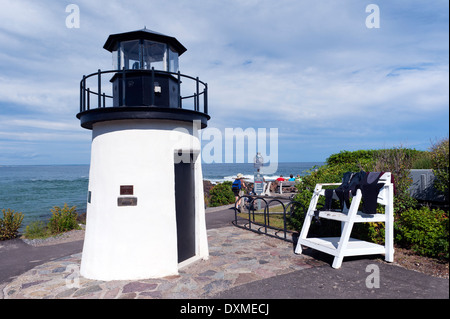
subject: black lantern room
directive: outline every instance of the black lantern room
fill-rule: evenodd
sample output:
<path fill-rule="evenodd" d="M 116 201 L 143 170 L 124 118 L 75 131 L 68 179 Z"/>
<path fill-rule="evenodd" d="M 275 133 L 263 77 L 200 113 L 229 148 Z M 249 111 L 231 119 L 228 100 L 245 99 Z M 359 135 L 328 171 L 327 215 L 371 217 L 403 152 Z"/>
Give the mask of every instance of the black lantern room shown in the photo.
<path fill-rule="evenodd" d="M 135 31 L 110 35 L 103 47 L 112 53 L 113 63 L 113 70 L 96 72 L 83 77 L 80 86 L 80 111 L 77 115 L 81 122 L 82 127 L 90 130 L 96 122 L 124 119 L 151 119 L 191 121 L 200 120 L 202 128 L 206 127 L 209 119 L 207 101 L 207 84 L 196 78 L 180 73 L 178 59 L 187 50 L 176 38 L 145 29 Z M 188 87 L 184 94 L 182 85 Z M 104 83 L 106 78 L 110 83 Z"/>

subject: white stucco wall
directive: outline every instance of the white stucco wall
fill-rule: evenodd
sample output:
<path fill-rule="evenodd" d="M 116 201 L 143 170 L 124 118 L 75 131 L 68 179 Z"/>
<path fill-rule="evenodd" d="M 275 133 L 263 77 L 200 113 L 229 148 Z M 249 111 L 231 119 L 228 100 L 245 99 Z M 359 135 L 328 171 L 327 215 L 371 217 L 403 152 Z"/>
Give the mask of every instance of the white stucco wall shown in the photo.
<path fill-rule="evenodd" d="M 142 120 L 125 120 L 96 123 L 93 130 L 89 181 L 89 190 L 91 194 L 91 202 L 87 204 L 87 221 L 80 273 L 83 277 L 100 280 L 127 280 L 162 277 L 178 273 L 177 234 L 175 199 L 174 152 L 180 149 L 185 152 L 197 154 L 195 165 L 196 247 L 196 257 L 186 262 L 208 257 L 208 249 L 206 229 L 200 151 L 200 142 L 196 135 L 192 126 L 182 122 Z M 137 197 L 137 206 L 118 207 L 117 198 L 128 196 Z M 120 195 L 120 185 L 134 185 L 134 195 Z"/>

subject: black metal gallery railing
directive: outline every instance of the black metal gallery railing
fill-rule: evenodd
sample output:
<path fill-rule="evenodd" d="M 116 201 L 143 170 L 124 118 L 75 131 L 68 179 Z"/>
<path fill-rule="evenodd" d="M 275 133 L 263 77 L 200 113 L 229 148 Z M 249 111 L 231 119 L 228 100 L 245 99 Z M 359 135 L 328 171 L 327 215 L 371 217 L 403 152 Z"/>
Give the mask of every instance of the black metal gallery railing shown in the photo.
<path fill-rule="evenodd" d="M 208 115 L 208 99 L 207 95 L 208 88 L 207 84 L 196 78 L 179 73 L 162 71 L 153 69 L 149 70 L 116 70 L 100 71 L 84 76 L 80 83 L 80 113 L 96 108 L 103 108 L 119 106 L 128 106 L 120 100 L 119 105 L 112 105 L 113 97 L 112 91 L 108 94 L 104 89 L 105 85 L 101 82 L 108 80 L 104 75 L 109 74 L 115 74 L 114 76 L 119 78 L 124 88 L 126 86 L 127 76 L 138 73 L 149 77 L 150 82 L 147 86 L 150 96 L 150 102 L 148 106 L 155 106 L 155 99 L 157 92 L 155 92 L 155 86 L 158 85 L 158 77 L 163 76 L 167 77 L 169 76 L 177 83 L 179 92 L 177 106 L 179 108 L 191 109 Z M 188 86 L 192 88 L 192 93 L 182 96 L 181 85 L 186 86 L 187 82 L 191 82 Z M 190 100 L 191 103 L 186 104 L 185 100 Z M 136 105 L 127 105 L 131 107 Z M 122 100 L 125 101 L 124 95 Z"/>
<path fill-rule="evenodd" d="M 290 230 L 288 226 L 288 220 L 292 215 L 296 209 L 300 209 L 306 212 L 304 206 L 299 202 L 285 198 L 265 196 L 266 197 L 251 195 L 242 195 L 235 204 L 235 219 L 231 222 L 235 226 L 261 234 L 263 234 L 290 242 L 294 242 L 293 235 L 299 233 L 296 231 Z M 241 199 L 241 207 L 240 212 L 237 208 L 237 202 Z M 281 220 L 281 227 L 278 225 L 275 226 L 275 218 L 279 225 Z"/>

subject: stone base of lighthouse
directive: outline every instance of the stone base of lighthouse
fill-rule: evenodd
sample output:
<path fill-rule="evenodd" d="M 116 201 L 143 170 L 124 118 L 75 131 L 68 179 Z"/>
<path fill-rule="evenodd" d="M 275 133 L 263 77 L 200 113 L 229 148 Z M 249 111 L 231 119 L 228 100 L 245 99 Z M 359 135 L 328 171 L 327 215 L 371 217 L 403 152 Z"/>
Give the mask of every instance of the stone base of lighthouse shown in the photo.
<path fill-rule="evenodd" d="M 200 259 L 206 259 L 208 255 L 200 150 L 200 142 L 196 135 L 196 127 L 186 122 L 176 121 L 132 120 L 117 120 L 95 123 L 93 130 L 88 195 L 86 230 L 80 272 L 83 277 L 99 280 L 130 280 L 162 277 L 177 274 L 180 267 Z"/>

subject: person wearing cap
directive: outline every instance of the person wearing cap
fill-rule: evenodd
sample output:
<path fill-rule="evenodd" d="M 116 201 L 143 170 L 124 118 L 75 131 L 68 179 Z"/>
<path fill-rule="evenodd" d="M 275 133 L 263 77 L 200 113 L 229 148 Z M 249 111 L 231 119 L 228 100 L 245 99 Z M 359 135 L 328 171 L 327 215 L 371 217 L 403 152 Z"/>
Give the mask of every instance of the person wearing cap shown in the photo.
<path fill-rule="evenodd" d="M 245 188 L 246 187 L 244 181 L 243 182 L 244 176 L 240 173 L 238 173 L 236 178 L 232 185 L 232 190 L 235 196 L 235 203 L 237 204 L 237 208 L 240 212 L 240 208 L 242 197 L 240 200 L 239 197 L 243 195 L 243 188 Z"/>

